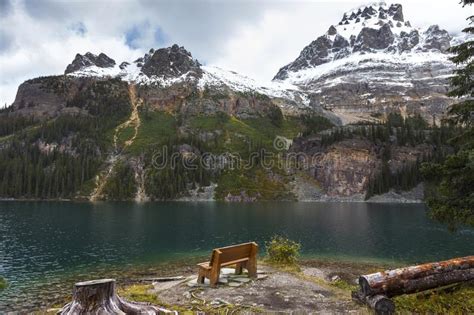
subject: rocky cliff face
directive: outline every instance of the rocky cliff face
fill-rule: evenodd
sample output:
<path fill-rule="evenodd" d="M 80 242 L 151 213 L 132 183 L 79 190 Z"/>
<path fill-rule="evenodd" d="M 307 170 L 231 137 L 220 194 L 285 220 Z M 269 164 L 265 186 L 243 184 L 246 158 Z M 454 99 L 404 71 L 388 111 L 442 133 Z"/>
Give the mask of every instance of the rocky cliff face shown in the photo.
<path fill-rule="evenodd" d="M 80 109 L 67 106 L 68 100 L 72 99 L 80 90 L 80 86 L 85 87 L 91 79 L 72 80 L 66 77 L 60 76 L 52 76 L 50 77 L 43 77 L 29 80 L 20 85 L 14 102 L 12 105 L 15 113 L 23 115 L 33 116 L 42 119 L 46 119 L 57 116 L 63 113 L 80 113 Z"/>
<path fill-rule="evenodd" d="M 313 177 L 321 183 L 327 195 L 332 197 L 337 196 L 345 197 L 365 193 L 369 179 L 379 167 L 380 162 L 377 157 L 374 145 L 367 140 L 353 139 L 339 142 L 329 147 L 324 154 L 318 156 L 314 161 Z"/>
<path fill-rule="evenodd" d="M 117 99 L 123 98 L 119 102 L 128 104 L 128 99 L 127 94 L 122 92 L 126 88 L 127 84 L 118 80 L 110 80 L 101 78 L 89 77 L 51 76 L 47 77 L 41 77 L 26 81 L 19 87 L 14 103 L 12 104 L 13 114 L 28 116 L 32 116 L 41 120 L 57 117 L 64 114 L 83 115 L 96 114 L 97 108 L 104 100 L 104 95 L 115 97 L 118 105 Z"/>
<path fill-rule="evenodd" d="M 317 181 L 321 190 L 314 200 L 336 200 L 350 198 L 345 200 L 364 200 L 370 180 L 380 174 L 383 162 L 382 157 L 385 144 L 379 141 L 375 142 L 363 137 L 356 137 L 335 142 L 327 147 L 322 145 L 320 136 L 314 137 L 296 138 L 290 151 L 306 157 L 306 169 L 311 178 Z M 390 159 L 386 162 L 392 175 L 397 174 L 409 165 L 413 165 L 427 156 L 431 155 L 435 149 L 431 144 L 422 143 L 412 146 L 404 146 L 392 144 L 390 148 Z M 305 185 L 311 185 L 310 181 Z"/>
<path fill-rule="evenodd" d="M 449 60 L 448 50 L 454 41 L 448 32 L 435 25 L 425 29 L 417 29 L 412 27 L 410 22 L 405 20 L 402 5 L 394 4 L 390 6 L 382 4 L 367 6 L 345 13 L 341 21 L 336 25 L 331 26 L 327 32 L 304 48 L 296 60 L 280 69 L 274 81 L 294 84 L 306 92 L 310 100 L 310 107 L 315 108 L 322 107 L 335 113 L 346 123 L 361 120 L 371 120 L 375 116 L 395 111 L 403 114 L 420 113 L 431 121 L 434 116 L 439 119 L 452 101 L 445 96 L 449 85 L 448 79 L 454 67 Z"/>

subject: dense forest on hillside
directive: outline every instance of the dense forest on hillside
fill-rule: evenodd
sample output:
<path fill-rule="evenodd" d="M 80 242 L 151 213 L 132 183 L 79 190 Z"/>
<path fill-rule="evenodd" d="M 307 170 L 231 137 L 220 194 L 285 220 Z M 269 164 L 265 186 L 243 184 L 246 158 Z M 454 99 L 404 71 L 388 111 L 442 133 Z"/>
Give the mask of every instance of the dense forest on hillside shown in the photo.
<path fill-rule="evenodd" d="M 130 111 L 130 106 L 123 92 L 126 92 L 126 85 L 119 81 L 99 82 L 90 86 L 85 90 L 84 94 L 93 93 L 95 97 L 91 97 L 82 105 L 90 111 L 91 115 L 64 115 L 45 121 L 39 121 L 31 117 L 26 117 L 13 114 L 11 108 L 4 109 L 0 116 L 1 147 L 0 154 L 0 196 L 4 198 L 23 198 L 46 199 L 69 198 L 76 196 L 85 185 L 92 180 L 97 173 L 111 145 L 110 132 L 118 122 L 124 119 Z M 122 93 L 111 93 L 107 90 L 112 84 Z"/>
<path fill-rule="evenodd" d="M 368 139 L 381 148 L 382 167 L 369 181 L 366 198 L 386 192 L 393 188 L 400 190 L 410 190 L 422 180 L 419 168 L 423 161 L 440 161 L 449 149 L 445 142 L 452 136 L 453 129 L 443 124 L 430 126 L 419 116 L 404 118 L 398 114 L 390 114 L 384 123 L 374 124 L 359 124 L 336 128 L 325 118 L 313 115 L 275 119 L 276 114 L 271 117 L 242 121 L 224 114 L 189 119 L 185 121 L 179 116 L 157 112 L 151 112 L 146 108 L 141 108 L 142 126 L 134 144 L 123 152 L 126 156 L 141 161 L 145 176 L 144 188 L 149 198 L 161 200 L 174 199 L 184 195 L 189 191 L 217 183 L 216 198 L 223 199 L 228 195 L 239 195 L 244 191 L 250 196 L 257 196 L 262 199 L 293 199 L 287 188 L 289 178 L 286 171 L 276 167 L 271 170 L 263 168 L 258 161 L 249 169 L 229 169 L 224 165 L 217 165 L 212 169 L 204 168 L 207 153 L 221 154 L 225 152 L 237 153 L 243 164 L 253 152 L 276 152 L 273 146 L 273 140 L 276 135 L 286 135 L 290 140 L 297 136 L 306 137 L 320 134 L 322 147 L 327 148 L 343 139 L 360 138 Z M 97 104 L 90 101 L 90 96 L 78 102 L 95 114 L 87 116 L 72 116 L 66 115 L 42 122 L 20 116 L 13 116 L 6 110 L 0 117 L 8 121 L 3 130 L 4 138 L 0 155 L 0 173 L 3 179 L 0 185 L 0 196 L 10 198 L 35 198 L 44 199 L 86 197 L 93 190 L 95 176 L 99 173 L 112 149 L 111 142 L 113 130 L 129 114 L 128 104 L 104 93 L 99 99 L 103 107 L 96 111 Z M 124 158 L 114 169 L 103 192 L 107 199 L 117 200 L 134 199 L 138 184 L 133 163 Z M 407 163 L 394 174 L 388 167 L 392 146 L 415 146 L 420 144 L 427 144 L 433 147 L 433 152 L 412 163 Z M 164 161 L 174 160 L 174 167 L 168 164 L 162 168 L 154 167 Z M 167 147 L 166 156 L 158 155 L 163 147 Z M 182 128 L 188 130 L 187 134 L 179 134 Z"/>

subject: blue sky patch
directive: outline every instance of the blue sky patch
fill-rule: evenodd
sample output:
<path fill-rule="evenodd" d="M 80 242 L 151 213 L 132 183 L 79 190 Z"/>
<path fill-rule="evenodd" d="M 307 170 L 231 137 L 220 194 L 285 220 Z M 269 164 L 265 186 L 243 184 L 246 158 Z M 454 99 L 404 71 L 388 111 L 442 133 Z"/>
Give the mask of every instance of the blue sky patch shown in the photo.
<path fill-rule="evenodd" d="M 87 33 L 87 29 L 83 22 L 76 22 L 78 23 L 74 23 L 69 26 L 69 30 L 70 30 L 76 34 L 76 35 L 83 36 Z"/>
<path fill-rule="evenodd" d="M 168 37 L 164 32 L 162 28 L 158 26 L 155 30 L 154 37 L 156 46 L 162 46 L 166 43 L 168 42 Z"/>
<path fill-rule="evenodd" d="M 139 26 L 136 25 L 126 31 L 125 36 L 125 41 L 126 45 L 133 49 L 139 48 L 138 47 L 137 42 L 135 41 L 141 37 L 141 34 Z"/>

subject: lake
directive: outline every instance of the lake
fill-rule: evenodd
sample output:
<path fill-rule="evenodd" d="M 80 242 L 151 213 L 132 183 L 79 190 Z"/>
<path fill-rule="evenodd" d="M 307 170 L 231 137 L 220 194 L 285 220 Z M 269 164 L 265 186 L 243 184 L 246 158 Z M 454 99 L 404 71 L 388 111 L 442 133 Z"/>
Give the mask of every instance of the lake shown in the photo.
<path fill-rule="evenodd" d="M 33 297 L 64 290 L 64 284 L 69 289 L 74 282 L 95 277 L 106 277 L 116 270 L 129 267 L 138 268 L 209 254 L 212 248 L 241 242 L 254 241 L 261 245 L 260 255 L 264 253 L 263 245 L 272 235 L 281 234 L 301 243 L 303 257 L 399 263 L 411 263 L 432 261 L 474 254 L 474 230 L 465 229 L 454 233 L 427 218 L 424 204 L 310 203 L 275 202 L 247 204 L 229 204 L 213 202 L 198 203 L 172 202 L 138 204 L 121 202 L 87 203 L 63 202 L 27 202 L 1 201 L 0 206 L 0 273 L 11 285 L 0 294 L 0 311 L 40 307 Z"/>

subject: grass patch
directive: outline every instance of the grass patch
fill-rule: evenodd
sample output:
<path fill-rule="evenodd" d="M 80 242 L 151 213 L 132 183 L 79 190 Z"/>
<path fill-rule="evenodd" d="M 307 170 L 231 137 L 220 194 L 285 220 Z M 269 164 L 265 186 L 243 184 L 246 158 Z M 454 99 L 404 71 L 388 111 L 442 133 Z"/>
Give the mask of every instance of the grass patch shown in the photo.
<path fill-rule="evenodd" d="M 227 115 L 223 113 L 217 113 L 216 115 L 212 116 L 197 116 L 191 119 L 189 123 L 190 127 L 193 129 L 195 129 L 207 131 L 211 131 L 224 128 L 225 124 L 229 121 L 230 117 Z"/>
<path fill-rule="evenodd" d="M 291 117 L 284 119 L 279 127 L 275 126 L 270 119 L 266 117 L 242 120 L 222 113 L 211 116 L 199 116 L 193 117 L 186 121 L 186 124 L 194 135 L 200 132 L 210 132 L 218 130 L 221 132 L 215 141 L 209 141 L 210 148 L 213 153 L 231 152 L 246 155 L 252 146 L 258 146 L 269 150 L 273 150 L 273 141 L 276 135 L 283 136 L 291 139 L 297 136 L 302 129 L 301 122 L 296 118 Z M 133 154 L 142 152 L 146 147 L 152 145 L 160 145 L 166 143 L 170 138 L 173 139 L 177 137 L 178 118 L 169 113 L 161 111 L 154 111 L 146 114 L 140 113 L 141 123 L 137 137 L 134 142 L 126 151 Z M 121 143 L 131 137 L 134 134 L 132 128 L 126 128 L 120 132 L 119 141 Z"/>
<path fill-rule="evenodd" d="M 472 314 L 474 311 L 474 283 L 465 284 L 457 285 L 445 288 L 428 291 L 415 294 L 399 296 L 393 298 L 398 312 L 410 312 L 428 314 Z"/>
<path fill-rule="evenodd" d="M 124 145 L 125 142 L 133 137 L 135 130 L 134 126 L 127 126 L 119 131 L 118 133 L 117 142 L 118 146 L 123 145 Z"/>
<path fill-rule="evenodd" d="M 118 289 L 118 295 L 123 298 L 130 301 L 141 302 L 151 303 L 151 304 L 163 306 L 163 302 L 159 300 L 157 295 L 153 293 L 150 293 L 150 290 L 153 289 L 153 285 L 147 285 L 137 284 L 126 287 Z"/>
<path fill-rule="evenodd" d="M 145 116 L 140 112 L 141 124 L 139 128 L 137 136 L 133 143 L 127 150 L 131 153 L 139 153 L 145 150 L 145 148 L 151 145 L 161 145 L 167 142 L 169 138 L 174 138 L 177 136 L 176 127 L 176 120 L 174 116 L 168 113 L 160 111 L 150 112 Z"/>
<path fill-rule="evenodd" d="M 340 289 L 345 290 L 350 292 L 358 289 L 360 287 L 356 286 L 358 285 L 352 284 L 342 279 L 337 279 L 337 280 L 330 282 L 330 284 Z"/>
<path fill-rule="evenodd" d="M 189 310 L 185 308 L 178 306 L 173 306 L 163 302 L 158 298 L 157 294 L 152 292 L 153 287 L 152 285 L 138 284 L 127 286 L 128 287 L 119 288 L 117 292 L 118 295 L 128 301 L 135 302 L 140 302 L 149 303 L 153 305 L 158 306 L 170 310 L 178 311 L 180 313 L 187 313 L 191 314 Z"/>
<path fill-rule="evenodd" d="M 291 139 L 295 138 L 301 131 L 302 127 L 301 122 L 296 118 L 292 117 L 288 117 L 282 120 L 281 126 L 277 127 L 269 119 L 265 118 L 255 119 L 251 119 L 245 120 L 246 124 L 252 128 L 268 138 L 272 141 L 276 135 L 282 136 Z"/>
<path fill-rule="evenodd" d="M 290 118 L 284 119 L 280 127 L 275 126 L 268 118 L 248 119 L 242 120 L 232 117 L 226 125 L 227 130 L 232 133 L 237 133 L 242 135 L 254 143 L 258 143 L 263 147 L 270 150 L 273 150 L 273 142 L 276 136 L 281 136 L 292 139 L 296 137 L 301 128 L 297 120 Z"/>
<path fill-rule="evenodd" d="M 211 131 L 218 130 L 222 131 L 222 135 L 217 143 L 216 152 L 226 152 L 239 153 L 248 152 L 250 144 L 258 145 L 269 150 L 273 150 L 273 141 L 276 136 L 282 136 L 291 139 L 297 136 L 302 129 L 301 123 L 296 118 L 290 117 L 283 120 L 280 126 L 275 126 L 269 118 L 264 117 L 260 118 L 244 119 L 220 115 L 214 116 L 200 116 L 192 118 L 189 123 L 189 126 L 196 131 Z"/>

